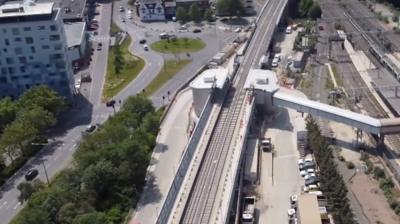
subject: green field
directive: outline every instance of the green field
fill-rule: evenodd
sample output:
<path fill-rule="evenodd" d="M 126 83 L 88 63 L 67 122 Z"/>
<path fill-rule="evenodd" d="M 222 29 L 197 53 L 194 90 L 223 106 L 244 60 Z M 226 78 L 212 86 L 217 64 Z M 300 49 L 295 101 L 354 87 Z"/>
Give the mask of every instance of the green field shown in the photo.
<path fill-rule="evenodd" d="M 132 39 L 128 36 L 121 45 L 120 49 L 124 62 L 121 70 L 119 74 L 116 74 L 115 69 L 115 47 L 111 47 L 108 58 L 107 71 L 106 78 L 103 90 L 103 102 L 111 98 L 117 94 L 133 80 L 140 72 L 143 68 L 145 64 L 144 60 L 136 56 L 131 54 L 128 49 Z"/>
<path fill-rule="evenodd" d="M 177 61 L 173 60 L 170 60 L 166 61 L 163 67 L 163 68 L 157 76 L 157 77 L 153 79 L 151 83 L 146 87 L 145 95 L 148 96 L 152 95 L 154 93 L 169 80 L 175 75 L 183 68 L 189 63 L 192 61 L 188 60 L 183 60 Z"/>
<path fill-rule="evenodd" d="M 151 44 L 151 49 L 158 52 L 163 53 L 179 53 L 194 52 L 199 51 L 204 48 L 206 44 L 201 40 L 200 39 L 186 38 L 175 38 L 177 39 L 172 39 L 170 40 L 166 39 L 155 42 Z"/>

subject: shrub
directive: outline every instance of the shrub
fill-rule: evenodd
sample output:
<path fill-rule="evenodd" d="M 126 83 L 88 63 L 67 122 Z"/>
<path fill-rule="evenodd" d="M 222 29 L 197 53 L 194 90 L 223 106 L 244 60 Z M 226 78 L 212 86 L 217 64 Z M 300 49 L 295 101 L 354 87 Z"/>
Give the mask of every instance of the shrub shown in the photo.
<path fill-rule="evenodd" d="M 385 174 L 384 170 L 379 167 L 374 167 L 373 171 L 373 175 L 375 179 L 385 178 Z"/>
<path fill-rule="evenodd" d="M 347 168 L 350 169 L 354 169 L 355 167 L 354 163 L 350 161 L 348 161 L 347 163 L 346 161 Z"/>
<path fill-rule="evenodd" d="M 367 167 L 367 171 L 365 172 L 370 173 L 371 173 L 374 167 L 373 163 L 369 160 L 367 160 L 365 162 Z"/>

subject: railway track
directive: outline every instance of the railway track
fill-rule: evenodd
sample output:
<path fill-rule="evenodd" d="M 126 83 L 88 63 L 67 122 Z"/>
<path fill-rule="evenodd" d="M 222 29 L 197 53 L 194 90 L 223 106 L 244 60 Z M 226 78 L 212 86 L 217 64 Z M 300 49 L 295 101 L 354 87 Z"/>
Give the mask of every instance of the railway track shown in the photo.
<path fill-rule="evenodd" d="M 239 116 L 243 108 L 246 93 L 243 88 L 248 74 L 253 64 L 256 64 L 257 60 L 264 54 L 272 37 L 275 27 L 273 18 L 277 18 L 280 9 L 287 2 L 278 0 L 269 0 L 268 7 L 264 11 L 244 59 L 244 63 L 240 65 L 237 74 L 234 78 L 233 85 L 228 92 L 215 126 L 212 132 L 212 136 L 208 144 L 199 169 L 189 195 L 180 223 L 190 224 L 195 223 L 211 223 L 212 213 L 216 209 L 218 189 L 222 180 L 222 175 L 228 159 L 227 158 L 235 132 L 240 123 Z"/>

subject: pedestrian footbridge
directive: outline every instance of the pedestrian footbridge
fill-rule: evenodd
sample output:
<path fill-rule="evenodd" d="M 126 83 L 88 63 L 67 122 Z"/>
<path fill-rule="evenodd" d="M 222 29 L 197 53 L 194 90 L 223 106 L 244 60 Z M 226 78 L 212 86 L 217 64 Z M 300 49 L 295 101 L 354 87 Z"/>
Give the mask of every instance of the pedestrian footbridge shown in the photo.
<path fill-rule="evenodd" d="M 248 78 L 245 85 L 248 90 L 253 91 L 256 97 L 256 103 L 261 104 L 265 104 L 268 109 L 272 110 L 277 107 L 284 107 L 289 108 L 318 117 L 345 124 L 355 128 L 360 131 L 364 131 L 373 134 L 383 136 L 383 135 L 400 133 L 400 118 L 375 118 L 347 110 L 322 103 L 310 100 L 304 97 L 299 96 L 279 87 L 275 73 L 272 71 L 255 69 L 250 71 Z"/>

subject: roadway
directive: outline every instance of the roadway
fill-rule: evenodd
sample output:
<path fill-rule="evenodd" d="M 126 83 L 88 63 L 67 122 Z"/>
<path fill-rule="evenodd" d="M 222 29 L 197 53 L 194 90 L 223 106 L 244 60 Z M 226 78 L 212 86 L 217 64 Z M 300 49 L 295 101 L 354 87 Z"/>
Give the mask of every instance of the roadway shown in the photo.
<path fill-rule="evenodd" d="M 218 198 L 217 192 L 224 180 L 221 176 L 226 167 L 230 163 L 226 162 L 229 149 L 234 139 L 239 136 L 234 136 L 235 131 L 239 126 L 239 115 L 242 109 L 244 97 L 243 85 L 248 73 L 251 68 L 258 64 L 258 60 L 266 51 L 275 29 L 282 9 L 285 5 L 287 1 L 270 0 L 265 10 L 262 12 L 259 23 L 250 44 L 244 59 L 244 63 L 240 65 L 238 72 L 233 82 L 233 86 L 229 92 L 223 106 L 209 142 L 194 183 L 182 214 L 181 223 L 208 223 L 213 222 L 212 214 L 214 214 L 222 200 L 230 200 L 225 198 Z"/>
<path fill-rule="evenodd" d="M 65 122 L 59 124 L 52 132 L 49 137 L 49 144 L 45 146 L 35 157 L 30 160 L 18 171 L 1 187 L 0 210 L 0 217 L 1 223 L 8 223 L 24 207 L 17 200 L 19 193 L 17 186 L 24 181 L 24 174 L 30 169 L 35 169 L 39 170 L 38 178 L 46 183 L 45 168 L 50 179 L 70 164 L 72 160 L 72 156 L 76 149 L 81 139 L 81 133 L 90 123 L 104 123 L 114 110 L 106 107 L 102 102 L 102 93 L 105 77 L 109 47 L 109 39 L 110 25 L 112 13 L 112 7 L 111 3 L 100 3 L 100 16 L 95 18 L 99 21 L 99 29 L 96 39 L 102 41 L 103 46 L 101 51 L 95 51 L 93 56 L 91 66 L 89 69 L 92 76 L 92 81 L 88 89 L 89 95 L 87 99 L 82 96 L 78 97 L 78 105 L 70 110 L 58 120 Z M 163 60 L 161 56 L 153 52 L 144 52 L 142 48 L 136 41 L 131 45 L 131 51 L 135 52 L 146 61 L 146 65 L 135 80 L 134 80 L 117 95 L 114 99 L 123 100 L 130 96 L 141 92 L 144 87 L 148 85 L 161 69 Z M 235 37 L 234 33 L 223 37 L 225 37 L 219 47 L 215 45 L 210 45 L 200 58 L 190 65 L 190 68 L 180 71 L 180 75 L 186 78 L 179 78 L 167 83 L 167 86 L 155 94 L 159 97 L 152 97 L 153 105 L 158 108 L 163 104 L 161 96 L 166 95 L 165 91 L 175 92 L 176 88 L 186 82 L 188 77 L 195 75 L 193 72 L 201 67 L 207 59 L 211 58 L 227 41 L 232 41 Z M 123 29 L 128 27 L 128 33 L 136 40 L 144 35 L 144 32 L 136 32 L 139 30 L 132 26 L 121 26 Z M 113 8 L 117 11 L 117 6 Z M 118 15 L 114 11 L 113 15 Z M 117 105 L 117 111 L 120 105 Z"/>

